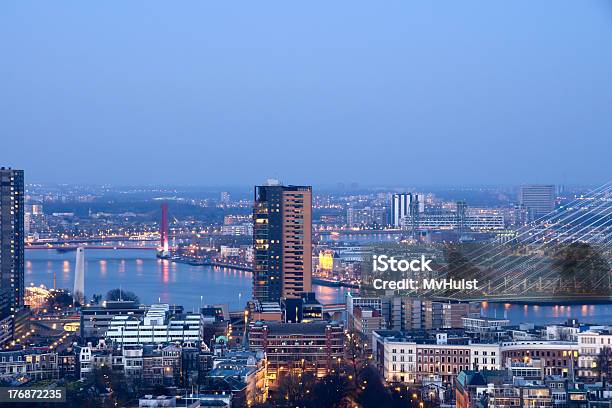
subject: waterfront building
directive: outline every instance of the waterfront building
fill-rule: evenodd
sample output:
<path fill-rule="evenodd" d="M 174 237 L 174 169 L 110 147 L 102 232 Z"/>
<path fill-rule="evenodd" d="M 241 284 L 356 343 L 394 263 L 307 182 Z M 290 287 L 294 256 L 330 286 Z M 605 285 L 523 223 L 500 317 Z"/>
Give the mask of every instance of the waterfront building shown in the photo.
<path fill-rule="evenodd" d="M 547 325 L 545 329 L 544 338 L 547 340 L 556 340 L 578 342 L 579 344 L 578 335 L 581 331 L 581 327 L 576 323 L 571 321 L 566 324 L 559 324 Z"/>
<path fill-rule="evenodd" d="M 311 186 L 284 186 L 272 181 L 265 185 L 255 187 L 254 220 L 253 240 L 254 244 L 253 297 L 263 302 L 279 302 L 283 298 L 299 298 L 301 292 L 311 292 L 312 268 L 312 192 Z"/>
<path fill-rule="evenodd" d="M 25 209 L 24 196 L 24 171 L 4 167 L 0 167 L 0 326 L 6 326 L 9 317 L 13 319 L 24 307 L 24 242 L 25 238 L 24 225 L 24 213 Z M 11 330 L 14 335 L 18 330 L 12 325 Z M 7 336 L 1 334 L 2 330 L 0 327 L 0 341 Z"/>
<path fill-rule="evenodd" d="M 124 316 L 131 315 L 139 319 L 145 313 L 145 309 L 135 302 L 131 301 L 105 301 L 100 305 L 82 306 L 80 316 L 80 335 L 82 339 L 93 341 L 104 337 L 109 327 L 110 321 L 116 316 Z"/>
<path fill-rule="evenodd" d="M 290 372 L 298 373 L 309 372 L 319 377 L 323 376 L 339 368 L 344 349 L 344 331 L 342 326 L 335 322 L 289 323 L 267 322 L 260 321 L 249 324 L 249 349 L 257 351 L 264 351 L 267 359 L 267 373 L 269 381 L 274 382 L 284 375 Z"/>
<path fill-rule="evenodd" d="M 462 318 L 462 325 L 466 332 L 467 333 L 471 333 L 476 335 L 482 339 L 500 339 L 506 335 L 506 329 L 510 322 L 508 319 L 501 319 L 478 316 L 467 316 Z"/>
<path fill-rule="evenodd" d="M 171 314 L 169 304 L 155 304 L 150 307 L 142 318 L 131 315 L 118 315 L 113 317 L 110 322 L 105 337 L 115 344 L 144 344 L 174 342 L 196 342 L 202 339 L 203 322 L 200 313 Z"/>
<path fill-rule="evenodd" d="M 505 227 L 505 219 L 503 214 L 481 213 L 465 213 L 460 216 L 454 212 L 436 212 L 430 213 L 419 214 L 416 220 L 411 216 L 403 218 L 400 224 L 403 229 L 411 230 L 416 227 L 421 230 L 430 229 L 436 230 L 485 231 L 490 231 L 503 230 Z"/>
<path fill-rule="evenodd" d="M 529 220 L 532 221 L 550 213 L 554 210 L 556 195 L 554 185 L 524 185 L 520 187 L 518 200 L 520 205 L 527 209 Z"/>

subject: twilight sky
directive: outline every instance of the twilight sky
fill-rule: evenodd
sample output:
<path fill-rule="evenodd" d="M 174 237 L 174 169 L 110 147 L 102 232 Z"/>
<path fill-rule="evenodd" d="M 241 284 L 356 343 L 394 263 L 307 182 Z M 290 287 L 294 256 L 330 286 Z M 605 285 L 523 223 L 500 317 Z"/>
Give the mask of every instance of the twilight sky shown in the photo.
<path fill-rule="evenodd" d="M 43 1 L 3 0 L 0 5 L 0 164 L 26 169 L 27 182 L 146 184 L 251 185 L 273 176 L 287 183 L 327 184 L 356 181 L 362 185 L 503 184 L 534 182 L 601 183 L 612 178 L 612 4 L 608 0 L 418 1 L 190 1 L 172 2 L 140 1 Z"/>

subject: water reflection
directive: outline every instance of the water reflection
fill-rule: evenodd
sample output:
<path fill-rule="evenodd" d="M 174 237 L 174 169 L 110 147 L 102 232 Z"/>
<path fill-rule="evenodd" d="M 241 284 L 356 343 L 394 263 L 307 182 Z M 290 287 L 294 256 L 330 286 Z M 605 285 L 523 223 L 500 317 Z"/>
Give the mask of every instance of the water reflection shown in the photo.
<path fill-rule="evenodd" d="M 226 303 L 233 310 L 239 310 L 252 295 L 252 273 L 228 268 L 216 268 L 173 263 L 167 260 L 157 260 L 153 251 L 143 250 L 85 250 L 86 271 L 85 278 L 85 291 L 90 298 L 95 292 L 103 295 L 109 290 L 119 287 L 135 292 L 144 303 L 164 302 L 183 305 L 188 310 L 199 307 L 201 295 L 204 304 Z M 512 323 L 531 322 L 538 324 L 549 322 L 561 322 L 571 318 L 603 324 L 612 324 L 612 304 L 562 306 L 515 304 L 482 302 L 483 315 L 494 317 L 508 317 Z M 74 253 L 59 253 L 53 250 L 27 250 L 26 255 L 26 284 L 53 286 L 53 274 L 57 273 L 57 288 L 72 288 L 74 276 Z M 322 304 L 343 303 L 346 295 L 352 289 L 320 286 L 314 285 L 313 289 Z"/>
<path fill-rule="evenodd" d="M 612 323 L 612 304 L 582 305 L 545 305 L 523 304 L 501 304 L 482 302 L 482 314 L 489 317 L 504 318 L 508 318 L 514 324 L 525 322 L 532 322 L 538 324 L 549 323 L 561 323 L 571 319 L 578 319 L 578 321 L 587 323 L 608 324 Z"/>

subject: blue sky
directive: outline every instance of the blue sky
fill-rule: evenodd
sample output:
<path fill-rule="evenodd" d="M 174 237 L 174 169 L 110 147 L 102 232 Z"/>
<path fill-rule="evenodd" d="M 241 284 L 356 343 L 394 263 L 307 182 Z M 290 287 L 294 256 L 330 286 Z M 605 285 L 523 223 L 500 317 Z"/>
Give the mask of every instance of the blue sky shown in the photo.
<path fill-rule="evenodd" d="M 362 185 L 485 184 L 513 184 L 532 182 L 601 183 L 612 176 L 612 6 L 605 0 L 564 1 L 328 1 L 140 2 L 26 1 L 0 1 L 0 164 L 26 169 L 28 181 L 139 184 L 251 185 L 273 176 L 289 183 L 326 184 L 355 181 Z"/>

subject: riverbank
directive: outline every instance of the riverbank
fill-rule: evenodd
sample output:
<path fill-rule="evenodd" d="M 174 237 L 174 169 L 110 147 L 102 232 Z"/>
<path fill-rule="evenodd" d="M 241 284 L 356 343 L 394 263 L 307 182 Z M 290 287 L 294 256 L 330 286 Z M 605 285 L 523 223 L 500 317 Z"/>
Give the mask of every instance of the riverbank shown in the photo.
<path fill-rule="evenodd" d="M 208 266 L 174 262 L 157 258 L 152 250 L 105 250 L 87 249 L 85 253 L 85 293 L 90 298 L 95 294 L 105 295 L 109 290 L 121 287 L 137 294 L 142 303 L 149 304 L 159 302 L 184 306 L 186 310 L 197 310 L 201 304 L 227 304 L 232 311 L 243 310 L 247 300 L 252 299 L 252 273 L 248 270 L 235 269 L 230 265 Z M 612 324 L 612 304 L 604 302 L 576 301 L 576 305 L 565 305 L 540 298 L 538 303 L 527 304 L 523 302 L 505 303 L 483 302 L 483 313 L 490 317 L 507 317 L 512 323 L 531 322 L 538 324 L 560 323 L 574 318 L 582 322 L 595 322 L 601 324 Z M 74 283 L 75 253 L 59 253 L 54 250 L 26 251 L 25 283 L 53 287 L 54 281 L 58 288 L 72 288 Z M 318 300 L 324 304 L 344 303 L 347 293 L 355 290 L 327 282 L 318 283 L 313 278 L 313 289 Z"/>

